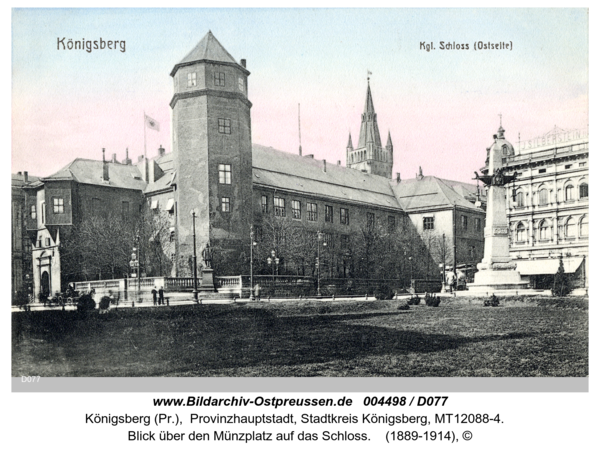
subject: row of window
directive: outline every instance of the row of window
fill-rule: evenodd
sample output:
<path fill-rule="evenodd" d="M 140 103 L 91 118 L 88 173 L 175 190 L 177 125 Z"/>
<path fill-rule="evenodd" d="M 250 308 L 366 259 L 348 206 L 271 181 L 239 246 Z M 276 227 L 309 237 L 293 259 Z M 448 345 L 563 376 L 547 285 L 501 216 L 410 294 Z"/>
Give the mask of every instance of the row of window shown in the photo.
<path fill-rule="evenodd" d="M 225 86 L 225 73 L 221 72 L 214 72 L 213 77 L 214 86 L 218 86 L 223 87 Z M 187 74 L 187 87 L 193 87 L 197 86 L 197 72 L 191 72 Z M 238 89 L 242 92 L 244 92 L 244 80 L 240 77 L 238 80 Z"/>
<path fill-rule="evenodd" d="M 275 216 L 282 217 L 286 217 L 286 202 L 285 198 L 275 196 L 273 199 L 273 212 Z M 306 217 L 308 221 L 318 222 L 318 207 L 317 203 L 310 202 L 306 202 Z M 302 220 L 302 212 L 301 201 L 297 200 L 291 200 L 291 209 L 292 219 Z M 350 221 L 349 209 L 345 208 L 339 208 L 339 218 L 340 224 L 349 225 Z M 325 223 L 334 223 L 334 210 L 333 206 L 325 205 Z M 267 195 L 261 195 L 261 207 L 262 213 L 269 213 L 269 201 Z M 368 230 L 374 228 L 375 224 L 375 214 L 371 212 L 367 212 L 366 217 Z M 396 218 L 393 216 L 388 216 L 388 231 L 393 232 L 396 227 Z"/>
<path fill-rule="evenodd" d="M 314 237 L 315 242 L 316 241 L 320 240 L 320 244 L 331 249 L 335 249 L 337 244 L 336 235 L 329 232 L 313 232 L 305 231 L 308 237 Z M 339 234 L 339 243 L 340 249 L 345 250 L 350 249 L 350 236 L 345 234 Z M 262 227 L 259 225 L 254 225 L 254 231 L 256 240 L 260 241 L 263 240 L 263 236 Z M 281 244 L 285 241 L 284 237 L 277 235 L 276 240 L 277 244 Z"/>
<path fill-rule="evenodd" d="M 577 222 L 574 217 L 569 217 L 564 223 L 561 234 L 561 226 L 559 226 L 559 234 L 566 238 L 574 238 L 579 237 L 583 238 L 588 237 L 588 233 L 589 221 L 587 215 L 585 215 Z M 534 233 L 540 241 L 548 241 L 552 239 L 553 227 L 550 221 L 546 220 L 542 220 Z M 523 222 L 519 222 L 516 227 L 515 238 L 517 242 L 525 242 L 527 239 L 527 227 Z"/>
<path fill-rule="evenodd" d="M 435 230 L 435 221 L 434 217 L 423 217 L 423 230 Z M 467 216 L 461 215 L 460 219 L 461 227 L 463 231 L 467 231 L 469 227 L 469 221 Z M 474 230 L 478 232 L 482 231 L 482 223 L 481 218 L 474 218 Z"/>
<path fill-rule="evenodd" d="M 538 174 L 544 174 L 548 171 L 547 170 L 546 168 L 542 168 L 538 170 Z M 572 169 L 573 164 L 565 164 L 564 167 L 565 171 L 566 170 Z M 586 166 L 586 162 L 581 162 L 580 164 L 579 162 L 579 167 L 584 167 Z"/>
<path fill-rule="evenodd" d="M 576 192 L 574 185 L 570 184 L 564 188 L 564 201 L 574 201 Z M 543 188 L 538 191 L 538 205 L 543 206 L 549 203 L 548 199 L 548 195 L 549 189 Z M 587 199 L 589 196 L 589 188 L 587 183 L 583 183 L 579 185 L 579 199 Z M 523 207 L 526 205 L 525 198 L 525 193 L 522 191 L 517 191 L 515 202 L 517 207 Z"/>

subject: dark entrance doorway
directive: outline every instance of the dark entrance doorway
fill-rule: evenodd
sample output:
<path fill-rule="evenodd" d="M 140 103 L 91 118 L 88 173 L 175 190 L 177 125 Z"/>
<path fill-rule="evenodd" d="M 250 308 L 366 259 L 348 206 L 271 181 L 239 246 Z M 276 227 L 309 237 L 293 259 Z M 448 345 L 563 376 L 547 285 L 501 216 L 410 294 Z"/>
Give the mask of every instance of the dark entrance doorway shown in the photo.
<path fill-rule="evenodd" d="M 42 295 L 47 296 L 50 294 L 50 288 L 49 275 L 47 271 L 44 271 L 41 276 L 41 283 L 40 283 Z"/>

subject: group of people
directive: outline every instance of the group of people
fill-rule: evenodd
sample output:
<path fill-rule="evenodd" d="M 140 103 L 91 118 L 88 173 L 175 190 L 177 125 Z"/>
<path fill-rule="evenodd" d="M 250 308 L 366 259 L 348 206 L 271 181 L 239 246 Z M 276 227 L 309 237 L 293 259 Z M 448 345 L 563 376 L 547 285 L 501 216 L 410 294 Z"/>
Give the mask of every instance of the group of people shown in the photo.
<path fill-rule="evenodd" d="M 162 285 L 158 291 L 156 286 L 155 285 L 152 291 L 153 303 L 156 307 L 157 303 L 159 305 L 165 305 L 164 290 Z"/>

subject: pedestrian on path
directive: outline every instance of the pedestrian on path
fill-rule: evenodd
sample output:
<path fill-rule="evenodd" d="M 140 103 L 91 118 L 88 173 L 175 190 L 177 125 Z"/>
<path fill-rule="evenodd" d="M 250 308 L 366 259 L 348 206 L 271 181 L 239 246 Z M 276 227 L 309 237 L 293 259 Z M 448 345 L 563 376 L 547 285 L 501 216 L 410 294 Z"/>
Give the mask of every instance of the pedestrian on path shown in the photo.
<path fill-rule="evenodd" d="M 162 285 L 158 291 L 159 300 L 158 301 L 159 305 L 164 305 L 164 290 Z"/>
<path fill-rule="evenodd" d="M 152 290 L 153 303 L 156 307 L 157 303 L 157 293 L 156 285 Z"/>

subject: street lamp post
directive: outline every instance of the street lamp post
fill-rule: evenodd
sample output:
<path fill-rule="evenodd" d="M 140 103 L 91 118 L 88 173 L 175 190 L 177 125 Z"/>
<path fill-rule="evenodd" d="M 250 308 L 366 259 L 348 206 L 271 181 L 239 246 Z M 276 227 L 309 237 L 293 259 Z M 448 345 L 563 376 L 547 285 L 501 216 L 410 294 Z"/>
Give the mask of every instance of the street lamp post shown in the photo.
<path fill-rule="evenodd" d="M 318 285 L 317 286 L 317 295 L 321 297 L 320 278 L 320 268 L 321 270 L 320 253 L 321 241 L 323 237 L 323 233 L 319 231 L 317 233 L 318 238 L 317 261 L 317 281 Z M 325 242 L 323 242 L 323 246 L 325 246 L 328 244 Z"/>
<path fill-rule="evenodd" d="M 413 285 L 413 270 L 412 257 L 411 255 L 408 259 L 410 264 L 410 286 L 412 289 Z"/>
<path fill-rule="evenodd" d="M 196 213 L 194 209 L 191 212 L 192 217 L 193 229 L 193 270 L 194 286 L 193 293 L 194 299 L 197 304 L 198 301 L 198 297 L 197 274 L 197 261 L 196 242 L 196 238 L 195 223 Z"/>
<path fill-rule="evenodd" d="M 250 236 L 251 240 L 250 247 L 250 299 L 254 301 L 254 296 L 253 289 L 254 291 L 253 278 L 253 249 L 256 244 L 256 242 L 254 242 L 254 233 L 253 226 L 251 226 L 250 231 Z"/>
<path fill-rule="evenodd" d="M 271 254 L 271 256 L 267 258 L 267 261 L 268 265 L 272 266 L 272 273 L 274 277 L 275 275 L 275 270 L 277 265 L 278 267 L 279 263 L 279 259 L 276 255 L 276 251 L 272 249 Z"/>

